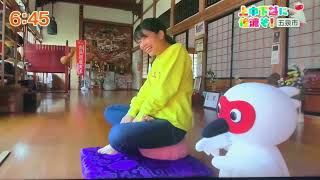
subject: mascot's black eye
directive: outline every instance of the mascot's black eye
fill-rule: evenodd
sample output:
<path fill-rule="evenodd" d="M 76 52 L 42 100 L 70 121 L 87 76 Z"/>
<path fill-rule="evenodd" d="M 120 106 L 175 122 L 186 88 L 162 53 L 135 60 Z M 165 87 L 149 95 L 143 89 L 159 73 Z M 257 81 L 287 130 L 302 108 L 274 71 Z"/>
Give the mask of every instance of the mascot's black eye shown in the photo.
<path fill-rule="evenodd" d="M 230 117 L 233 122 L 237 123 L 241 121 L 241 112 L 237 109 L 232 109 L 230 113 Z"/>
<path fill-rule="evenodd" d="M 221 108 L 220 102 L 217 107 L 216 112 L 219 113 Z"/>

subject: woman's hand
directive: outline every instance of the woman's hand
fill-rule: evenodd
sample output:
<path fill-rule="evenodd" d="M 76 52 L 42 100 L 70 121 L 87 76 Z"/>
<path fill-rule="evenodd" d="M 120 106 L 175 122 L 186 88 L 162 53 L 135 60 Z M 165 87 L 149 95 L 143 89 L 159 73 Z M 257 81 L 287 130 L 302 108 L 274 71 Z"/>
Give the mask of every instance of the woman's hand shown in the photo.
<path fill-rule="evenodd" d="M 150 116 L 146 115 L 142 118 L 141 122 L 142 121 L 149 121 L 154 120 L 154 118 Z M 138 122 L 138 120 L 136 119 L 134 119 L 133 122 Z"/>
<path fill-rule="evenodd" d="M 126 123 L 133 122 L 134 119 L 135 118 L 129 115 L 125 115 L 121 120 L 120 124 L 121 123 Z"/>
<path fill-rule="evenodd" d="M 146 115 L 142 118 L 142 121 L 149 121 L 154 120 L 154 118 L 150 116 Z"/>

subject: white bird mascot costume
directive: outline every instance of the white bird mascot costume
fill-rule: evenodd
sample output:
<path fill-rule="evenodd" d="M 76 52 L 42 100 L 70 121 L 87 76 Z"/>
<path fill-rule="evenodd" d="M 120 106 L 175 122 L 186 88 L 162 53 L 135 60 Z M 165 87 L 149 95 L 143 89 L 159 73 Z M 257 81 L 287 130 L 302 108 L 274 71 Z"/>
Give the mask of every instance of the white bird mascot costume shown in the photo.
<path fill-rule="evenodd" d="M 298 89 L 293 87 L 277 88 L 266 84 L 256 83 L 244 83 L 235 86 L 228 90 L 219 100 L 219 107 L 218 118 L 209 124 L 203 131 L 202 138 L 196 145 L 196 150 L 205 152 L 214 156 L 212 160 L 212 165 L 220 170 L 219 177 L 280 177 L 289 176 L 288 168 L 277 146 L 279 144 L 287 140 L 294 132 L 298 118 L 297 107 L 298 102 L 290 97 L 299 93 Z M 219 156 L 219 149 L 223 148 L 228 150 L 225 156 Z"/>
<path fill-rule="evenodd" d="M 288 8 L 290 15 L 291 13 L 290 17 L 293 18 L 297 19 L 301 22 L 299 23 L 306 24 L 306 19 L 303 9 L 304 11 L 304 4 L 303 4 L 300 2 L 296 2 L 294 5 L 294 9 L 290 8 Z"/>

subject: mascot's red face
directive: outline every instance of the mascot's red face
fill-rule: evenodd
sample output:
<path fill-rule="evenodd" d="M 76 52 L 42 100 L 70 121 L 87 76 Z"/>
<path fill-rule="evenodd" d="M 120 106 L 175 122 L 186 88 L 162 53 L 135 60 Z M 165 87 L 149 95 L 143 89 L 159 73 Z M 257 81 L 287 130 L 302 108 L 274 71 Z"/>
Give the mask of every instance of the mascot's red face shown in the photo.
<path fill-rule="evenodd" d="M 224 119 L 227 123 L 229 127 L 229 130 L 231 133 L 238 134 L 244 133 L 250 130 L 254 124 L 256 117 L 255 109 L 252 105 L 245 101 L 230 101 L 224 96 L 222 96 L 219 101 L 220 111 L 218 114 L 218 118 Z"/>

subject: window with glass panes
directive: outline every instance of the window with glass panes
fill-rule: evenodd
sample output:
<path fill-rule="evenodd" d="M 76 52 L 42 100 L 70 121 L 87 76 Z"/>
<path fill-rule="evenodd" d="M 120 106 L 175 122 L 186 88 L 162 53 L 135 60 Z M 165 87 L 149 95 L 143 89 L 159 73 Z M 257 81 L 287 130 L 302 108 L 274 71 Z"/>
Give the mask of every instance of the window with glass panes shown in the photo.
<path fill-rule="evenodd" d="M 265 29 L 261 28 L 255 29 L 249 29 L 239 28 L 238 20 L 239 20 L 238 14 L 239 10 L 234 13 L 234 27 L 233 48 L 232 77 L 245 77 L 250 78 L 263 77 L 268 77 L 272 72 L 271 58 L 271 54 L 272 40 L 273 30 L 269 28 Z M 264 0 L 254 4 L 255 6 L 268 5 L 273 4 L 272 0 Z"/>
<path fill-rule="evenodd" d="M 143 53 L 143 61 L 142 72 L 142 76 L 145 80 L 147 78 L 148 70 L 149 61 L 149 57 L 147 53 Z"/>
<path fill-rule="evenodd" d="M 231 60 L 232 32 L 232 14 L 226 16 L 212 22 L 208 23 L 208 27 L 207 48 L 207 71 L 211 70 L 215 72 L 217 78 L 230 78 Z"/>
<path fill-rule="evenodd" d="M 187 32 L 184 32 L 175 36 L 175 40 L 177 43 L 181 43 L 182 44 L 187 48 Z"/>

